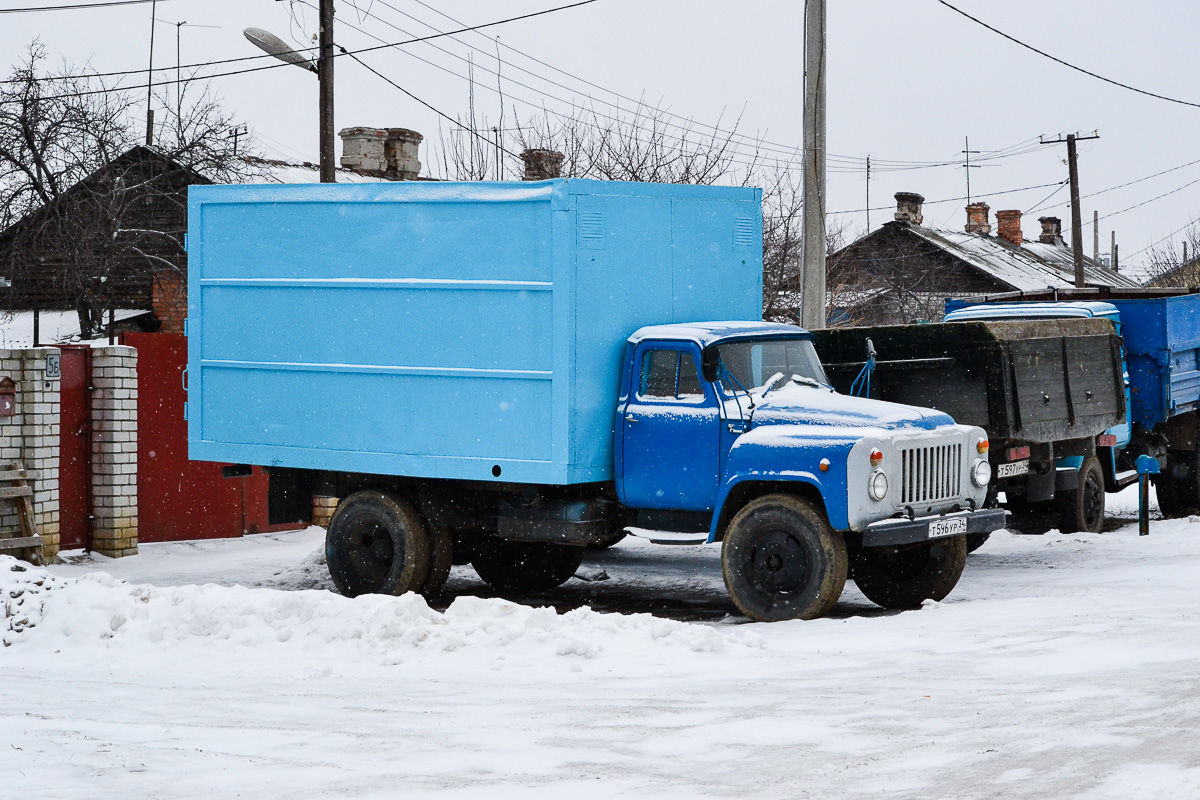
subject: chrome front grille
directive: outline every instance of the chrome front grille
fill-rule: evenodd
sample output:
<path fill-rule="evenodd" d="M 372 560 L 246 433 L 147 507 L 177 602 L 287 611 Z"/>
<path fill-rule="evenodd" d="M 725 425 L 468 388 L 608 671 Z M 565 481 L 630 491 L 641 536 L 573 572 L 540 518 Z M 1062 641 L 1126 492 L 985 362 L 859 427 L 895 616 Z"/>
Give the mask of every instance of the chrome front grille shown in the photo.
<path fill-rule="evenodd" d="M 961 443 L 901 448 L 902 475 L 901 484 L 901 504 L 909 504 L 935 502 L 959 497 L 961 488 L 963 447 Z"/>

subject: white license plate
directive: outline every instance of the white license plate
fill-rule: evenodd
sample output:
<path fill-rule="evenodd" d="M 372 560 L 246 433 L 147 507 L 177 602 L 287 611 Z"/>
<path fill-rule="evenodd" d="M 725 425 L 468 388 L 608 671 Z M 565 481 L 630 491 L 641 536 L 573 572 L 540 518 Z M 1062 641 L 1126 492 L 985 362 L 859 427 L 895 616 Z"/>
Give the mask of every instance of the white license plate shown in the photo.
<path fill-rule="evenodd" d="M 997 465 L 997 477 L 1000 478 L 1014 477 L 1028 474 L 1029 470 L 1029 459 L 1005 463 Z"/>
<path fill-rule="evenodd" d="M 964 517 L 952 517 L 943 519 L 931 521 L 929 524 L 928 533 L 928 538 L 937 538 L 962 534 L 966 532 L 967 526 L 967 519 Z"/>

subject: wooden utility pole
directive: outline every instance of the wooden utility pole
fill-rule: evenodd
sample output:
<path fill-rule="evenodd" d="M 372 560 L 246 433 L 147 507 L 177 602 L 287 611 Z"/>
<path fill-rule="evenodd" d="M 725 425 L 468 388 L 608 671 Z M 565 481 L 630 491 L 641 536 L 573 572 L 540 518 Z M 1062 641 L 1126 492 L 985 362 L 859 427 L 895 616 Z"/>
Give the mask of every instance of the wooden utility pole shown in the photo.
<path fill-rule="evenodd" d="M 149 148 L 153 143 L 153 136 L 154 114 L 152 106 L 153 68 L 153 58 L 156 18 L 156 10 L 157 0 L 153 0 L 152 5 L 152 12 L 147 92 L 147 117 L 145 143 Z"/>
<path fill-rule="evenodd" d="M 1099 264 L 1099 234 L 1098 225 L 1099 217 L 1098 210 L 1094 210 L 1093 227 L 1093 261 Z"/>
<path fill-rule="evenodd" d="M 319 81 L 320 129 L 319 155 L 320 167 L 320 182 L 325 183 L 336 183 L 334 132 L 334 42 L 333 34 L 334 16 L 333 0 L 319 0 L 319 16 L 320 20 L 319 41 L 318 76 Z"/>
<path fill-rule="evenodd" d="M 1039 139 L 1042 144 L 1066 142 L 1068 154 L 1068 164 L 1070 183 L 1072 218 L 1072 242 L 1075 282 L 1076 288 L 1083 288 L 1085 284 L 1083 260 L 1082 228 L 1076 142 L 1099 138 L 1097 131 L 1087 136 L 1068 135 L 1063 139 L 1047 140 L 1044 136 Z"/>
<path fill-rule="evenodd" d="M 866 228 L 868 234 L 871 230 L 870 221 L 870 178 L 871 166 L 870 157 L 869 154 L 866 158 L 866 200 L 865 204 L 866 214 Z"/>
<path fill-rule="evenodd" d="M 826 0 L 805 0 L 805 60 L 803 126 L 804 130 L 803 209 L 803 259 L 801 281 L 801 324 L 807 329 L 823 329 L 826 323 L 826 248 L 825 225 L 826 137 L 826 64 L 825 51 L 826 29 Z"/>

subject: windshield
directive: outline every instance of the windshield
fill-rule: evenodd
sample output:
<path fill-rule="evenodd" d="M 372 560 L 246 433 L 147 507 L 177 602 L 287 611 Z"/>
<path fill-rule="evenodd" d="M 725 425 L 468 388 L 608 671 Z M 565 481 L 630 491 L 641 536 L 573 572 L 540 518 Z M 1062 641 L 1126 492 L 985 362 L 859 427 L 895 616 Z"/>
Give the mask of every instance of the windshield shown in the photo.
<path fill-rule="evenodd" d="M 794 374 L 824 384 L 829 384 L 812 341 L 805 339 L 790 338 L 773 340 L 758 339 L 725 343 L 716 346 L 722 367 L 722 381 L 731 392 L 738 388 L 734 383 L 725 380 L 724 373 L 729 372 L 743 388 L 751 392 L 762 387 L 775 373 L 782 373 L 785 380 L 790 380 Z"/>

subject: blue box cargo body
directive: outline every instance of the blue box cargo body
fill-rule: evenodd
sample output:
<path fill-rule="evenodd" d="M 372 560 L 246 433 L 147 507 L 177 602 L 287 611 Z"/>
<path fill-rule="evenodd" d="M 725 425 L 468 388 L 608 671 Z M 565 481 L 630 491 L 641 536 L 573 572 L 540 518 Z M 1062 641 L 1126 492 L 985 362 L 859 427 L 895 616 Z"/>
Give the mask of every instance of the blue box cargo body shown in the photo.
<path fill-rule="evenodd" d="M 1119 333 L 1123 337 L 1130 385 L 1130 421 L 1151 430 L 1172 417 L 1200 409 L 1200 294 L 1164 291 L 1160 294 L 1111 291 L 1086 291 L 1077 293 L 1060 291 L 1053 295 L 1054 299 L 1072 297 L 1095 299 L 1114 305 L 1119 313 Z M 1051 299 L 1051 294 L 1041 293 L 995 295 L 982 301 L 1006 303 Z M 946 302 L 947 313 L 980 304 L 981 299 L 953 299 Z"/>
<path fill-rule="evenodd" d="M 643 325 L 710 319 L 760 319 L 762 295 L 761 191 L 754 189 L 570 180 L 525 183 L 472 184 L 427 182 L 324 186 L 192 186 L 189 195 L 189 453 L 193 459 L 387 475 L 549 484 L 593 482 L 613 479 L 613 421 L 626 338 Z"/>

